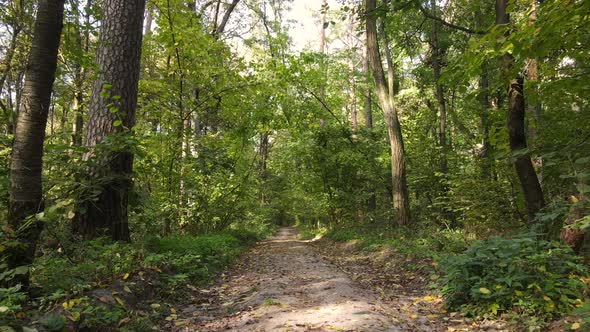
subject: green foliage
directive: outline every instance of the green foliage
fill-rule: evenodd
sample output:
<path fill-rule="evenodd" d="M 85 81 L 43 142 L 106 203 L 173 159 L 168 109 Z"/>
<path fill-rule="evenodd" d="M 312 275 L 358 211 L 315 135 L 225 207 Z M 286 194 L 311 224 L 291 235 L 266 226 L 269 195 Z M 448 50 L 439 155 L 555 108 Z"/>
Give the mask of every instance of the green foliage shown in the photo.
<path fill-rule="evenodd" d="M 580 300 L 586 287 L 581 278 L 587 275 L 588 271 L 579 258 L 573 254 L 571 248 L 551 242 L 529 236 L 508 239 L 496 237 L 483 241 L 476 241 L 462 254 L 448 258 L 442 266 L 444 274 L 440 281 L 443 296 L 448 307 L 454 310 L 458 309 L 471 314 L 497 314 L 512 311 L 522 315 L 533 315 L 544 318 L 550 318 L 569 312 Z"/>
<path fill-rule="evenodd" d="M 66 323 L 65 318 L 61 315 L 52 313 L 45 316 L 45 317 L 40 320 L 41 325 L 45 328 L 50 331 L 62 331 L 64 328 Z"/>

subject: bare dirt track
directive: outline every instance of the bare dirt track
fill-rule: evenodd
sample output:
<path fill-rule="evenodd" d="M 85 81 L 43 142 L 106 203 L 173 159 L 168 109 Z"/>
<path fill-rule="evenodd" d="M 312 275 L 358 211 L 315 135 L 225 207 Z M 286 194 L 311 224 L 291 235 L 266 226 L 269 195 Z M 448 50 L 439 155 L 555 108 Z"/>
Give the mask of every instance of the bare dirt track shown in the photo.
<path fill-rule="evenodd" d="M 395 295 L 395 301 L 385 300 L 383 291 L 353 280 L 343 267 L 332 263 L 307 241 L 297 240 L 297 231 L 293 228 L 282 228 L 275 237 L 261 242 L 243 255 L 213 287 L 198 291 L 199 295 L 193 299 L 193 303 L 177 310 L 174 319 L 165 323 L 161 329 L 168 331 L 398 331 L 474 331 L 479 330 L 496 331 L 501 330 L 488 327 L 481 329 L 463 321 L 437 315 L 427 314 L 434 304 L 429 302 L 427 308 L 421 303 L 423 294 L 413 296 Z M 356 262 L 355 269 L 368 274 L 375 274 L 369 266 L 363 271 L 363 266 Z"/>

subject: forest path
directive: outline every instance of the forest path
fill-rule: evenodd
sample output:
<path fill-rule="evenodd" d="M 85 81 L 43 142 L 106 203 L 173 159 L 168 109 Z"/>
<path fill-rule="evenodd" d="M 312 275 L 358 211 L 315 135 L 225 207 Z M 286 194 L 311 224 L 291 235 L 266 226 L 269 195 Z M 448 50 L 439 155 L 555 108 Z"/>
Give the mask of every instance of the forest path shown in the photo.
<path fill-rule="evenodd" d="M 181 331 L 376 331 L 402 331 L 386 314 L 375 293 L 365 289 L 325 260 L 305 241 L 297 239 L 297 231 L 293 228 L 281 228 L 276 236 L 261 242 L 242 256 L 229 272 L 222 276 L 222 282 L 210 289 L 201 291 L 206 299 L 177 311 L 178 320 L 183 321 L 182 326 L 176 326 L 171 321 L 166 330 Z"/>

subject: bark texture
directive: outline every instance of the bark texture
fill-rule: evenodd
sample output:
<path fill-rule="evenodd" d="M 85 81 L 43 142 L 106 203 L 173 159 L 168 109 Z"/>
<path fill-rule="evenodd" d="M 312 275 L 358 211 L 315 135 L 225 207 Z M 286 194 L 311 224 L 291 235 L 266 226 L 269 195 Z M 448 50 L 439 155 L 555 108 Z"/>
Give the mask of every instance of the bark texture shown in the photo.
<path fill-rule="evenodd" d="M 367 46 L 370 66 L 377 92 L 379 103 L 383 111 L 391 150 L 392 187 L 393 205 L 397 220 L 398 225 L 408 225 L 410 221 L 409 200 L 406 182 L 406 173 L 405 154 L 401 129 L 397 113 L 386 82 L 377 40 L 377 29 L 375 7 L 376 9 L 376 0 L 365 0 L 366 16 Z"/>
<path fill-rule="evenodd" d="M 9 252 L 8 262 L 9 268 L 31 264 L 34 258 L 37 242 L 43 225 L 33 217 L 29 221 L 28 217 L 44 210 L 42 195 L 42 168 L 43 146 L 52 90 L 57 64 L 57 57 L 63 23 L 64 0 L 40 0 L 38 7 L 33 39 L 26 69 L 26 76 L 23 91 L 21 110 L 17 120 L 10 166 L 10 193 L 9 222 L 19 246 Z M 28 276 L 24 275 L 16 281 L 28 286 Z"/>
<path fill-rule="evenodd" d="M 87 175 L 95 191 L 100 192 L 92 199 L 85 199 L 79 203 L 74 227 L 74 231 L 86 237 L 94 237 L 103 233 L 109 234 L 114 240 L 129 240 L 128 216 L 127 212 L 133 160 L 133 154 L 128 151 L 104 151 L 98 154 L 94 147 L 108 136 L 123 131 L 128 131 L 134 124 L 137 101 L 142 35 L 143 17 L 145 6 L 145 0 L 103 0 L 103 20 L 100 32 L 100 38 L 95 60 L 99 69 L 99 75 L 93 85 L 89 108 L 88 123 L 85 138 L 85 145 L 91 149 L 85 158 L 94 160 L 97 167 L 92 168 Z M 117 112 L 111 112 L 115 107 Z"/>
<path fill-rule="evenodd" d="M 512 69 L 514 65 L 514 58 L 509 54 L 504 54 L 501 59 L 501 66 L 504 80 L 509 80 L 508 93 L 508 128 L 510 148 L 514 155 L 514 164 L 524 195 L 529 221 L 533 221 L 537 212 L 545 205 L 544 196 L 538 178 L 531 160 L 530 154 L 526 151 L 527 147 L 525 124 L 525 113 L 526 111 L 524 93 L 524 78 L 521 73 L 515 78 L 510 77 Z M 496 25 L 506 25 L 510 23 L 510 19 L 507 10 L 507 4 L 509 0 L 496 0 Z"/>

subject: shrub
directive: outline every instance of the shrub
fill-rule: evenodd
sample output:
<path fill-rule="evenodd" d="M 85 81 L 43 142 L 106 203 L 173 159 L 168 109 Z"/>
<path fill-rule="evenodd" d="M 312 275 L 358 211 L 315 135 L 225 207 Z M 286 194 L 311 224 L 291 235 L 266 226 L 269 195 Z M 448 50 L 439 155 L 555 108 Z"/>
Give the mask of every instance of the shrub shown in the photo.
<path fill-rule="evenodd" d="M 460 310 L 470 314 L 496 314 L 509 311 L 526 315 L 537 315 L 544 318 L 550 318 L 556 315 L 569 312 L 582 296 L 585 286 L 581 279 L 588 272 L 580 262 L 580 258 L 576 256 L 569 247 L 528 236 L 511 239 L 496 237 L 483 241 L 476 241 L 462 254 L 448 258 L 443 264 L 444 275 L 441 279 L 442 285 L 442 294 L 446 301 L 447 308 Z"/>

